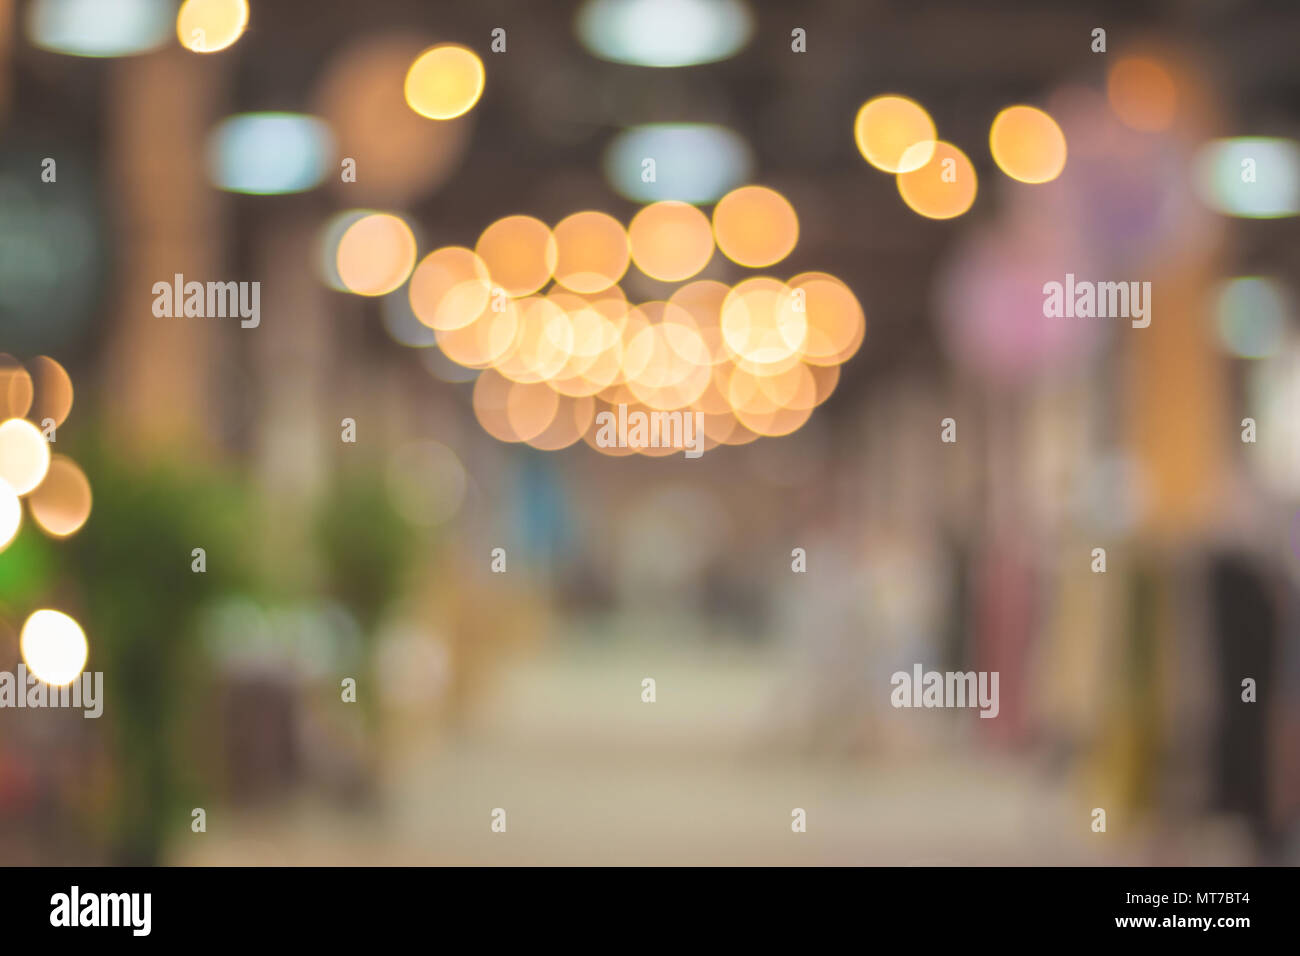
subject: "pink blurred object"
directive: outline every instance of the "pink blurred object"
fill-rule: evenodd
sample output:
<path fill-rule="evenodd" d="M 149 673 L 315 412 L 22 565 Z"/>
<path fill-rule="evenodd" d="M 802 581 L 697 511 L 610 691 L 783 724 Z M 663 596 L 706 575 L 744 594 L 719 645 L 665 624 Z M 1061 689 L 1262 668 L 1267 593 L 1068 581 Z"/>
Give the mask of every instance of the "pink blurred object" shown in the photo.
<path fill-rule="evenodd" d="M 1023 232 L 984 232 L 962 247 L 939 282 L 938 305 L 943 340 L 953 361 L 977 375 L 1004 385 L 1017 386 L 1058 371 L 1064 365 L 1081 368 L 1080 353 L 1091 353 L 1104 334 L 1106 320 L 1044 317 L 1044 283 L 1063 280 L 1067 270 L 1088 278 L 1092 275 L 1081 254 Z"/>

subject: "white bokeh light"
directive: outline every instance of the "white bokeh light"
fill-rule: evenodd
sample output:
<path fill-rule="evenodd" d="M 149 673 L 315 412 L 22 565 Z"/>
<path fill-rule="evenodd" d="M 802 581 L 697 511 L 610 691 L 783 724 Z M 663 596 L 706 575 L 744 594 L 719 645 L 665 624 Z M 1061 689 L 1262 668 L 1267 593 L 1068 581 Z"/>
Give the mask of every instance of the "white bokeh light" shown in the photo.
<path fill-rule="evenodd" d="M 23 660 L 28 670 L 39 679 L 50 685 L 61 686 L 71 683 L 82 672 L 88 656 L 88 645 L 82 629 L 74 619 L 60 611 L 42 609 L 33 613 L 26 621 L 21 632 L 20 647 Z"/>

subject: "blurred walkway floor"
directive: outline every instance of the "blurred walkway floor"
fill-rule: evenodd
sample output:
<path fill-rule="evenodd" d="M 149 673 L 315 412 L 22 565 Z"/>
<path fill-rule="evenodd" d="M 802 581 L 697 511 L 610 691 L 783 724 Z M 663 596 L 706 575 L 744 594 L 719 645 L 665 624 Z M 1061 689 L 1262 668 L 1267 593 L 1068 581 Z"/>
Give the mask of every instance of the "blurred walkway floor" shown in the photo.
<path fill-rule="evenodd" d="M 655 664 L 647 668 L 645 650 L 620 646 L 616 649 L 567 649 L 515 664 L 502 674 L 473 722 L 451 740 L 410 731 L 386 769 L 378 811 L 341 811 L 308 797 L 271 810 L 209 815 L 209 832 L 178 844 L 176 862 L 201 864 L 410 865 L 446 864 L 663 865 L 1000 865 L 1142 863 L 1140 846 L 1088 833 L 1087 817 L 1047 775 L 1026 760 L 982 752 L 809 757 L 760 745 L 761 708 L 777 685 L 773 659 L 757 651 L 655 651 Z M 647 675 L 657 679 L 657 703 L 640 702 L 640 681 Z M 493 808 L 507 810 L 507 833 L 490 831 Z M 807 811 L 807 833 L 791 832 L 791 810 Z"/>

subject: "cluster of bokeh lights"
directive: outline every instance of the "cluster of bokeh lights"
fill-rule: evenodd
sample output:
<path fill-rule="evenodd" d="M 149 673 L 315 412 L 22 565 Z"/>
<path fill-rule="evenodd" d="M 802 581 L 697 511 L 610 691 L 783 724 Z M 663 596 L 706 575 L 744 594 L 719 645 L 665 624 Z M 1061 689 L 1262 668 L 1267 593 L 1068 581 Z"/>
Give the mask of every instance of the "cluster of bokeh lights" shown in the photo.
<path fill-rule="evenodd" d="M 73 392 L 70 378 L 59 363 L 45 356 L 35 357 L 25 366 L 8 354 L 0 354 L 0 552 L 6 549 L 20 531 L 23 515 L 22 501 L 26 502 L 34 522 L 47 534 L 56 538 L 66 538 L 80 529 L 90 514 L 91 503 L 90 486 L 81 468 L 69 456 L 52 454 L 43 429 L 58 429 L 72 408 Z"/>
<path fill-rule="evenodd" d="M 894 175 L 900 196 L 909 208 L 927 218 L 941 220 L 959 217 L 973 205 L 979 187 L 976 172 L 968 156 L 954 144 L 938 139 L 936 125 L 924 107 L 908 97 L 887 93 L 865 102 L 856 115 L 853 136 L 863 158 L 875 168 Z M 997 166 L 1012 179 L 1031 184 L 1050 182 L 1064 170 L 1067 150 L 1065 136 L 1052 116 L 1030 105 L 1013 105 L 999 112 L 991 124 L 989 146 Z"/>
<path fill-rule="evenodd" d="M 531 216 L 509 215 L 486 226 L 473 248 L 447 245 L 415 261 L 415 236 L 400 217 L 378 212 L 355 214 L 336 242 L 331 270 L 347 291 L 370 296 L 390 293 L 407 280 L 410 309 L 448 359 L 476 373 L 472 404 L 481 427 L 500 440 L 553 451 L 583 441 L 605 454 L 672 455 L 674 448 L 607 448 L 595 443 L 596 413 L 625 404 L 629 411 L 701 412 L 707 448 L 789 434 L 802 426 L 839 383 L 839 366 L 857 351 L 865 335 L 865 315 L 855 295 L 843 281 L 825 272 L 803 272 L 786 279 L 755 274 L 732 285 L 697 276 L 720 254 L 735 265 L 760 270 L 778 265 L 795 249 L 799 234 L 798 216 L 786 197 L 765 186 L 745 185 L 722 196 L 710 215 L 688 202 L 662 201 L 643 206 L 627 225 L 605 212 L 584 209 L 551 226 Z M 649 278 L 679 286 L 663 300 L 631 303 L 620 283 L 633 266 Z"/>
<path fill-rule="evenodd" d="M 83 470 L 69 457 L 51 452 L 46 433 L 63 425 L 73 406 L 73 389 L 70 377 L 57 361 L 42 355 L 22 364 L 10 355 L 0 353 L 0 552 L 5 551 L 21 532 L 25 503 L 34 523 L 48 536 L 63 539 L 79 531 L 91 513 L 91 489 Z M 88 644 L 79 624 L 65 612 L 41 608 L 30 615 L 21 630 L 20 651 L 28 670 L 38 679 L 55 686 L 68 684 L 81 673 L 88 655 Z"/>

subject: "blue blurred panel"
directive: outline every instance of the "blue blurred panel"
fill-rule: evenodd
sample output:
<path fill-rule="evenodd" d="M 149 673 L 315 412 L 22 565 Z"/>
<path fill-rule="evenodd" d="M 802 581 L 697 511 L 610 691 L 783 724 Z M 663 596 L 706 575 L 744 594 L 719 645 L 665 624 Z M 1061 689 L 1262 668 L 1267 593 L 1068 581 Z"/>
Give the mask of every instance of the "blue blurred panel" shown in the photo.
<path fill-rule="evenodd" d="M 26 23 L 27 35 L 32 45 L 58 53 L 89 57 L 112 57 L 133 55 L 157 48 L 173 37 L 178 6 L 177 0 L 35 0 L 29 8 Z"/>
<path fill-rule="evenodd" d="M 1277 138 L 1236 138 L 1213 141 L 1202 147 L 1196 158 L 1196 188 L 1201 197 L 1211 208 L 1228 215 L 1249 218 L 1273 218 L 1297 215 L 1300 210 L 1300 146 L 1293 140 Z"/>
<path fill-rule="evenodd" d="M 1243 277 L 1229 280 L 1220 285 L 1216 305 L 1216 318 L 1221 343 L 1230 354 L 1242 358 L 1266 358 L 1277 354 L 1285 338 L 1290 306 L 1286 293 L 1275 280 L 1259 277 Z"/>
<path fill-rule="evenodd" d="M 621 133 L 612 141 L 605 154 L 605 174 L 612 188 L 627 198 L 643 202 L 677 200 L 694 203 L 712 202 L 748 179 L 752 165 L 749 147 L 738 134 L 724 127 L 701 124 L 654 124 L 631 128 Z M 653 159 L 654 181 L 646 182 L 647 159 Z"/>
<path fill-rule="evenodd" d="M 214 129 L 209 142 L 209 169 L 213 182 L 223 190 L 260 195 L 293 193 L 312 189 L 324 180 L 334 153 L 333 137 L 326 123 L 311 116 L 288 113 L 250 113 L 228 117 Z"/>
<path fill-rule="evenodd" d="M 724 59 L 737 53 L 747 42 L 753 29 L 748 7 L 738 0 L 589 0 L 578 12 L 576 25 L 578 37 L 585 47 L 596 56 L 611 61 L 651 67 L 682 67 Z"/>

